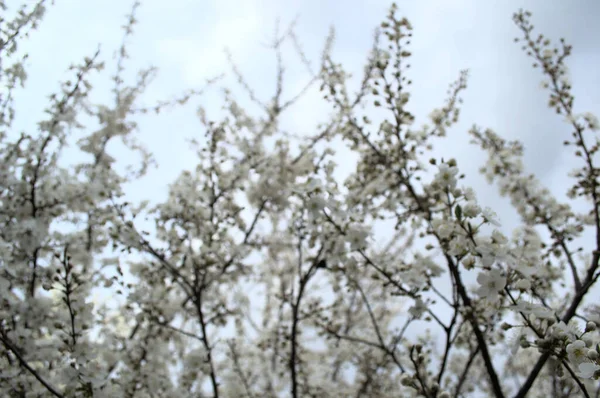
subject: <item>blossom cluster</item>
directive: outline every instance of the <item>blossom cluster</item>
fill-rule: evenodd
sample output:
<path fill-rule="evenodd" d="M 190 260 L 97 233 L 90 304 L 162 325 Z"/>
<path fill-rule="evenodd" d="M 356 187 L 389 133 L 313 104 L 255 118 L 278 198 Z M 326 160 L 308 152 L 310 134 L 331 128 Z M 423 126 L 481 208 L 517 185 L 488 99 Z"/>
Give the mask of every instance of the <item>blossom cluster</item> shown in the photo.
<path fill-rule="evenodd" d="M 178 175 L 161 203 L 129 203 L 124 186 L 145 176 L 153 162 L 151 154 L 134 138 L 139 116 L 185 103 L 203 90 L 192 90 L 177 99 L 144 108 L 138 104 L 155 71 L 141 70 L 135 83 L 129 84 L 124 77 L 128 38 L 133 32 L 139 2 L 135 2 L 124 27 L 124 42 L 117 53 L 111 103 L 94 103 L 91 74 L 104 71 L 99 52 L 70 68 L 73 75 L 52 97 L 36 132 L 13 135 L 13 91 L 24 87 L 27 75 L 17 46 L 45 15 L 45 1 L 21 8 L 0 30 L 0 366 L 0 395 L 10 397 L 169 397 L 350 396 L 442 398 L 468 396 L 591 396 L 600 392 L 600 307 L 587 301 L 600 277 L 600 239 L 580 248 L 573 247 L 590 230 L 600 237 L 600 188 L 596 163 L 598 119 L 590 112 L 576 114 L 566 60 L 572 48 L 563 41 L 554 49 L 544 36 L 534 37 L 529 13 L 520 10 L 514 17 L 526 50 L 543 72 L 551 108 L 564 116 L 574 137 L 565 143 L 582 162 L 570 175 L 574 181 L 567 191 L 567 199 L 584 199 L 590 210 L 580 213 L 570 201 L 561 202 L 534 176 L 526 173 L 522 143 L 507 141 L 492 130 L 475 127 L 468 133 L 489 158 L 480 171 L 511 201 L 521 219 L 511 236 L 502 232 L 495 212 L 479 201 L 454 158 L 435 159 L 431 150 L 457 122 L 468 75 L 463 71 L 449 88 L 447 101 L 430 113 L 428 123 L 415 128 L 408 75 L 413 26 L 392 6 L 380 29 L 356 95 L 347 86 L 350 75 L 332 57 L 333 34 L 327 39 L 319 69 L 313 70 L 292 27 L 272 41 L 279 62 L 283 43 L 290 41 L 311 75 L 302 92 L 287 99 L 283 94 L 283 65 L 277 64 L 277 89 L 270 101 L 260 101 L 235 64 L 232 72 L 262 113 L 250 114 L 228 89 L 224 91 L 225 117 L 214 121 L 202 107 L 196 111 L 205 137 L 191 141 L 198 164 Z M 280 119 L 312 85 L 319 85 L 326 104 L 332 105 L 331 119 L 307 136 L 296 137 L 280 128 Z M 355 168 L 343 182 L 336 178 L 336 150 L 342 142 L 358 157 Z M 125 169 L 109 145 L 117 139 L 142 161 Z M 61 161 L 69 144 L 87 156 L 72 166 Z M 387 241 L 377 233 L 383 222 L 394 225 Z M 82 139 L 74 140 L 75 129 L 87 131 Z"/>

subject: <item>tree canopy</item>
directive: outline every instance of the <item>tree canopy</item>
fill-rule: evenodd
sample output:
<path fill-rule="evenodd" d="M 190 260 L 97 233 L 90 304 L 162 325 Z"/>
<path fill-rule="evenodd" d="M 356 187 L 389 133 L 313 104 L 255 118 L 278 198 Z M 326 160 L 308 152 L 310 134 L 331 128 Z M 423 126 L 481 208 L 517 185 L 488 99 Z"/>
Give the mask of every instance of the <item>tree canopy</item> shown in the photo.
<path fill-rule="evenodd" d="M 0 0 L 0 393 L 3 397 L 472 397 L 591 397 L 600 395 L 600 307 L 592 297 L 600 272 L 600 203 L 598 118 L 590 112 L 578 112 L 566 66 L 572 47 L 562 38 L 557 44 L 533 29 L 530 12 L 518 10 L 512 19 L 522 36 L 515 39 L 543 76 L 551 110 L 565 120 L 565 144 L 581 164 L 567 172 L 572 184 L 564 188 L 571 202 L 560 200 L 525 168 L 522 143 L 508 140 L 488 128 L 475 126 L 467 133 L 488 158 L 481 171 L 511 202 L 521 218 L 511 237 L 501 233 L 495 212 L 477 201 L 476 192 L 462 183 L 464 176 L 454 155 L 432 156 L 432 149 L 458 121 L 469 73 L 461 71 L 425 124 L 417 128 L 411 111 L 410 44 L 413 28 L 394 3 L 380 25 L 357 92 L 348 89 L 349 73 L 333 58 L 334 32 L 327 38 L 317 67 L 305 54 L 293 26 L 277 34 L 271 45 L 278 61 L 275 91 L 269 102 L 261 101 L 232 59 L 232 72 L 259 112 L 244 109 L 229 90 L 224 90 L 223 106 L 227 116 L 215 119 L 202 107 L 196 112 L 204 135 L 190 142 L 197 154 L 197 164 L 174 179 L 164 203 L 132 202 L 122 187 L 146 175 L 154 157 L 135 136 L 140 119 L 186 104 L 191 97 L 202 99 L 204 89 L 191 89 L 173 99 L 142 107 L 138 101 L 154 77 L 154 68 L 141 70 L 131 82 L 125 76 L 128 37 L 133 34 L 139 2 L 135 2 L 125 24 L 123 42 L 117 53 L 109 101 L 92 101 L 92 76 L 105 71 L 100 49 L 69 68 L 71 75 L 52 96 L 35 131 L 15 131 L 15 93 L 27 87 L 25 58 L 18 45 L 38 28 L 50 4 L 43 0 L 14 9 Z M 307 134 L 290 133 L 280 127 L 281 114 L 293 113 L 297 100 L 312 86 L 320 87 L 323 102 L 334 107 L 329 119 Z M 311 77 L 296 94 L 284 96 L 282 43 L 290 43 Z M 344 182 L 333 174 L 341 167 L 335 155 L 342 145 L 358 159 Z M 129 151 L 129 167 L 120 167 L 110 145 L 117 140 Z M 394 233 L 383 242 L 373 234 L 382 221 L 394 224 Z M 65 153 L 76 147 L 82 159 L 65 165 Z M 218 85 L 218 78 L 208 77 L 207 87 Z M 580 242 L 586 230 L 594 240 Z M 584 203 L 585 211 L 576 210 L 573 203 Z"/>

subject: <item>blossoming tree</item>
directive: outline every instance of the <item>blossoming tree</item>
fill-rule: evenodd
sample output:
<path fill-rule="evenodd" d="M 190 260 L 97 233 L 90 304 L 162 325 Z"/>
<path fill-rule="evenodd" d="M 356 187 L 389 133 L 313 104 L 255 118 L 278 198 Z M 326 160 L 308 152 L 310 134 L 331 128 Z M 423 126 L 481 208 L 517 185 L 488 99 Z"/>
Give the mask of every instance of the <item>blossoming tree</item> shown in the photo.
<path fill-rule="evenodd" d="M 136 83 L 128 84 L 121 75 L 127 55 L 125 39 L 119 53 L 111 103 L 92 103 L 89 76 L 103 69 L 98 53 L 71 67 L 73 77 L 49 101 L 45 117 L 33 132 L 15 133 L 13 94 L 27 80 L 18 44 L 39 24 L 47 7 L 43 1 L 19 9 L 11 20 L 1 0 L 0 57 L 0 395 L 4 397 L 451 397 L 482 396 L 548 397 L 599 396 L 599 306 L 587 298 L 599 276 L 600 232 L 597 118 L 590 113 L 577 114 L 565 64 L 572 48 L 563 41 L 556 48 L 543 35 L 535 36 L 528 12 L 518 11 L 513 20 L 522 33 L 521 43 L 543 74 L 551 108 L 567 119 L 571 137 L 565 142 L 581 161 L 567 195 L 586 200 L 588 211 L 579 213 L 555 199 L 523 165 L 521 143 L 507 141 L 489 129 L 474 127 L 469 133 L 489 157 L 482 171 L 511 200 L 521 217 L 521 224 L 509 238 L 496 229 L 495 213 L 479 204 L 473 190 L 458 183 L 462 177 L 455 159 L 436 159 L 428 155 L 433 140 L 443 137 L 459 116 L 460 93 L 467 87 L 467 73 L 462 71 L 443 106 L 432 111 L 429 125 L 413 128 L 414 117 L 408 110 L 410 81 L 407 73 L 412 26 L 391 7 L 374 44 L 358 94 L 351 95 L 347 87 L 348 74 L 331 58 L 329 37 L 318 70 L 313 70 L 292 29 L 275 38 L 273 48 L 280 61 L 281 43 L 290 39 L 313 78 L 306 85 L 318 84 L 335 111 L 327 124 L 318 126 L 314 134 L 296 138 L 282 132 L 278 123 L 283 112 L 291 112 L 298 97 L 282 97 L 283 66 L 279 64 L 276 92 L 269 103 L 259 101 L 236 67 L 233 72 L 264 113 L 250 116 L 227 91 L 224 103 L 229 116 L 215 122 L 201 109 L 198 115 L 207 136 L 196 144 L 198 164 L 172 182 L 166 202 L 153 206 L 128 203 L 122 186 L 146 173 L 152 157 L 133 137 L 136 117 L 184 102 L 202 92 L 194 90 L 150 108 L 140 108 L 137 101 L 150 81 L 154 70 L 142 70 Z M 355 170 L 344 182 L 336 180 L 332 140 L 341 140 L 359 156 Z M 117 139 L 142 158 L 139 168 L 120 171 L 108 146 Z M 75 145 L 88 159 L 67 167 L 60 161 L 76 130 L 85 134 Z M 387 242 L 377 242 L 372 231 L 379 220 L 394 220 L 396 234 Z M 581 248 L 572 246 L 586 230 L 596 237 Z M 114 300 L 95 304 L 90 297 L 99 289 Z M 136 2 L 125 26 L 126 39 L 135 25 Z M 100 127 L 90 132 L 85 122 L 93 117 Z M 151 224 L 151 232 L 142 229 L 144 216 Z M 381 121 L 372 122 L 373 108 Z"/>

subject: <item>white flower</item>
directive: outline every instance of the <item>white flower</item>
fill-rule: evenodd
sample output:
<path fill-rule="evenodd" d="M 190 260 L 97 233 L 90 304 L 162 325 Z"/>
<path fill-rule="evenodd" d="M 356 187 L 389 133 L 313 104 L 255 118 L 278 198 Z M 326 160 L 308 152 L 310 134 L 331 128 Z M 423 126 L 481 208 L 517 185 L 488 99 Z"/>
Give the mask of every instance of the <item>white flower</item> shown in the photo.
<path fill-rule="evenodd" d="M 518 281 L 517 281 L 514 286 L 517 289 L 522 291 L 526 291 L 530 289 L 531 287 L 531 282 L 527 279 L 522 279 Z"/>
<path fill-rule="evenodd" d="M 579 364 L 579 371 L 578 375 L 582 378 L 589 379 L 593 377 L 594 377 L 595 373 L 599 371 L 600 371 L 600 366 L 596 364 L 587 362 L 582 362 L 584 363 Z"/>
<path fill-rule="evenodd" d="M 437 175 L 435 176 L 434 183 L 439 184 L 440 187 L 454 189 L 457 183 L 456 175 L 458 174 L 458 170 L 456 167 L 452 167 L 447 164 L 443 163 L 444 164 L 440 164 Z"/>
<path fill-rule="evenodd" d="M 395 103 L 397 109 L 401 110 L 406 103 L 408 102 L 409 98 L 409 94 L 407 93 L 402 93 L 400 97 L 401 98 L 396 99 Z"/>
<path fill-rule="evenodd" d="M 593 114 L 589 112 L 587 112 L 583 114 L 584 118 L 589 125 L 592 131 L 596 131 L 600 129 L 600 123 L 597 117 Z"/>
<path fill-rule="evenodd" d="M 470 187 L 464 187 L 462 188 L 464 197 L 467 201 L 475 203 L 476 199 L 476 195 L 474 190 Z"/>
<path fill-rule="evenodd" d="M 503 290 L 506 284 L 506 277 L 502 275 L 501 271 L 496 269 L 492 269 L 491 271 L 479 273 L 477 277 L 477 280 L 481 286 L 478 288 L 477 293 L 482 297 L 484 297 L 489 299 L 493 299 L 497 298 L 499 292 Z"/>
<path fill-rule="evenodd" d="M 322 183 L 319 179 L 311 178 L 310 178 L 305 185 L 306 186 L 302 189 L 306 192 L 313 192 L 313 191 L 322 189 Z"/>
<path fill-rule="evenodd" d="M 467 239 L 463 236 L 458 235 L 453 238 L 449 244 L 449 254 L 455 256 L 460 255 L 464 253 L 468 250 L 468 243 Z"/>
<path fill-rule="evenodd" d="M 423 301 L 420 298 L 416 300 L 414 305 L 408 309 L 409 312 L 413 317 L 418 319 L 427 309 Z"/>
<path fill-rule="evenodd" d="M 472 202 L 467 202 L 462 208 L 462 212 L 464 216 L 469 218 L 473 218 L 477 216 L 481 210 L 481 209 L 476 203 Z"/>
<path fill-rule="evenodd" d="M 435 125 L 439 125 L 443 122 L 445 114 L 444 110 L 438 109 L 434 109 L 430 114 L 429 116 L 432 121 Z"/>
<path fill-rule="evenodd" d="M 463 259 L 462 262 L 464 267 L 468 270 L 473 269 L 476 262 L 475 257 L 469 255 Z"/>
<path fill-rule="evenodd" d="M 308 200 L 307 204 L 307 208 L 309 212 L 312 216 L 315 216 L 319 214 L 325 208 L 326 204 L 326 202 L 324 198 L 320 195 L 314 195 Z"/>
<path fill-rule="evenodd" d="M 552 334 L 556 337 L 560 339 L 567 337 L 568 338 L 574 341 L 575 337 L 575 336 L 571 329 L 562 321 L 553 326 Z"/>
<path fill-rule="evenodd" d="M 347 240 L 351 247 L 351 250 L 358 250 L 364 248 L 366 245 L 366 239 L 369 235 L 367 231 L 360 229 L 350 229 L 347 233 Z"/>
<path fill-rule="evenodd" d="M 477 245 L 477 250 L 481 256 L 481 262 L 484 267 L 490 267 L 496 260 L 495 252 L 494 251 L 494 247 L 488 242 L 484 242 Z"/>
<path fill-rule="evenodd" d="M 508 240 L 505 235 L 504 235 L 498 230 L 493 230 L 491 236 L 491 237 L 495 243 L 495 244 L 499 244 L 502 245 L 508 242 Z"/>
<path fill-rule="evenodd" d="M 541 319 L 548 319 L 555 318 L 555 315 L 553 311 L 544 307 L 541 305 L 524 301 L 519 301 L 516 306 L 511 307 L 516 311 L 523 313 L 525 315 L 531 315 L 534 317 Z M 572 334 L 571 329 L 564 324 L 564 322 L 561 322 L 553 326 L 555 336 L 560 338 L 559 335 L 565 336 L 565 333 L 569 333 Z"/>
<path fill-rule="evenodd" d="M 494 211 L 489 208 L 485 208 L 481 213 L 481 214 L 486 221 L 491 224 L 495 226 L 500 226 L 500 224 L 496 219 L 497 215 Z"/>
<path fill-rule="evenodd" d="M 431 222 L 434 230 L 440 238 L 445 239 L 449 238 L 452 234 L 454 230 L 454 224 L 446 220 L 440 219 L 435 219 Z"/>
<path fill-rule="evenodd" d="M 581 340 L 577 340 L 572 343 L 568 344 L 566 348 L 567 353 L 569 356 L 569 360 L 574 363 L 580 363 L 587 358 L 587 351 L 585 342 Z"/>

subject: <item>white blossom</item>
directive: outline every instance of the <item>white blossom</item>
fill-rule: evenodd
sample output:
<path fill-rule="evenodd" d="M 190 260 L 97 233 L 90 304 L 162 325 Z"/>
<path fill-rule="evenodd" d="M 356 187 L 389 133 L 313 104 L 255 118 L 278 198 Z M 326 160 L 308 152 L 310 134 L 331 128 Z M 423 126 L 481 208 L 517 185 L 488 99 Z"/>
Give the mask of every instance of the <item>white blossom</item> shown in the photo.
<path fill-rule="evenodd" d="M 350 244 L 351 250 L 358 250 L 364 248 L 366 244 L 366 240 L 369 235 L 368 231 L 358 228 L 351 228 L 347 233 L 347 240 Z"/>
<path fill-rule="evenodd" d="M 585 379 L 589 379 L 595 376 L 595 375 L 599 370 L 600 372 L 600 365 L 594 364 L 596 363 L 583 362 L 578 365 L 579 372 L 578 373 L 579 376 Z"/>
<path fill-rule="evenodd" d="M 438 184 L 441 188 L 455 189 L 457 182 L 456 176 L 458 173 L 458 168 L 449 166 L 445 162 L 438 167 L 438 172 L 435 177 L 434 183 Z"/>
<path fill-rule="evenodd" d="M 490 271 L 478 273 L 477 280 L 480 285 L 477 291 L 480 296 L 493 300 L 497 298 L 498 294 L 503 290 L 506 285 L 506 278 L 499 269 L 491 269 Z"/>
<path fill-rule="evenodd" d="M 409 66 L 413 25 L 390 7 L 355 94 L 348 66 L 333 62 L 331 46 L 335 38 L 332 32 L 315 70 L 308 54 L 304 54 L 293 23 L 274 42 L 276 91 L 269 99 L 244 74 L 230 58 L 236 85 L 222 89 L 222 106 L 196 108 L 199 138 L 190 140 L 191 156 L 157 148 L 156 158 L 176 161 L 158 165 L 173 174 L 169 185 L 162 185 L 151 169 L 155 156 L 135 138 L 147 141 L 147 128 L 167 128 L 168 144 L 179 139 L 178 123 L 161 123 L 167 109 L 184 105 L 197 96 L 203 102 L 214 100 L 203 96 L 200 86 L 170 100 L 148 105 L 147 93 L 156 69 L 130 70 L 130 38 L 137 22 L 138 1 L 134 2 L 113 60 L 102 51 L 73 63 L 54 94 L 42 98 L 45 108 L 35 109 L 23 41 L 37 29 L 49 2 L 23 2 L 23 7 L 0 0 L 0 397 L 372 396 L 381 397 L 451 396 L 499 396 L 522 390 L 521 395 L 554 396 L 557 379 L 546 371 L 538 372 L 532 384 L 520 385 L 540 363 L 543 370 L 565 361 L 574 372 L 557 368 L 565 388 L 578 385 L 579 379 L 597 379 L 600 375 L 597 324 L 600 323 L 600 307 L 595 302 L 598 251 L 595 240 L 583 239 L 596 227 L 597 142 L 588 130 L 599 130 L 598 118 L 590 112 L 579 115 L 568 75 L 570 45 L 552 46 L 550 40 L 533 33 L 528 12 L 517 12 L 513 19 L 526 39 L 522 43 L 541 67 L 550 108 L 560 113 L 575 139 L 567 137 L 567 154 L 581 160 L 574 170 L 566 171 L 568 194 L 558 196 L 531 173 L 523 144 L 477 126 L 469 131 L 488 158 L 480 171 L 514 207 L 520 223 L 508 239 L 499 227 L 498 214 L 478 202 L 474 188 L 457 185 L 467 174 L 442 138 L 459 120 L 468 75 L 464 70 L 448 90 L 448 96 L 428 117 L 429 124 L 413 125 L 417 118 L 407 106 L 412 95 Z M 293 109 L 303 94 L 319 87 L 328 110 L 324 122 L 298 130 L 287 118 L 297 113 L 310 122 L 312 115 Z M 304 89 L 288 91 L 280 50 L 293 51 L 310 71 Z M 598 387 L 591 380 L 582 380 L 590 396 L 598 395 Z M 238 87 L 257 107 L 246 107 L 237 96 Z M 106 86 L 103 59 L 112 62 Z M 69 47 L 67 36 L 55 48 Z"/>
<path fill-rule="evenodd" d="M 569 357 L 570 362 L 577 363 L 581 363 L 587 356 L 587 351 L 585 342 L 581 340 L 577 340 L 567 345 L 566 350 Z"/>

